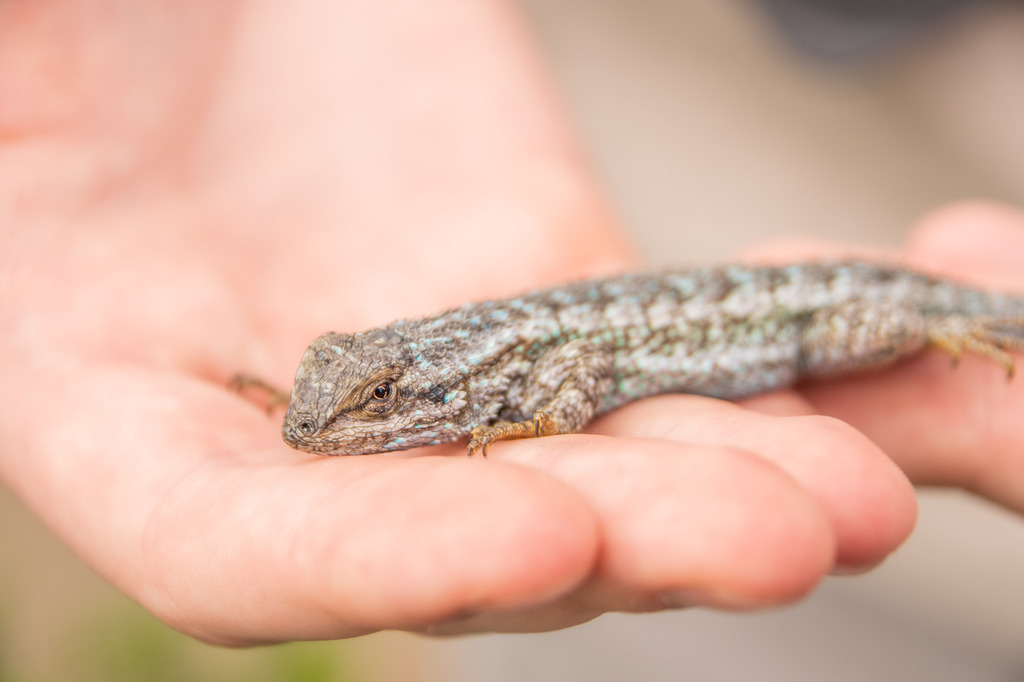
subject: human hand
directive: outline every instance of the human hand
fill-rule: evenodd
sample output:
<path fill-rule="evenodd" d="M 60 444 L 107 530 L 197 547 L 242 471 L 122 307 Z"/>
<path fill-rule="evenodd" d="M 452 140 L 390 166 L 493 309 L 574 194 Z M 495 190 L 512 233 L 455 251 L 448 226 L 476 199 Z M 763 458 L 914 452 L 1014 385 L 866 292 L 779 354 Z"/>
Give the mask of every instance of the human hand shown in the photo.
<path fill-rule="evenodd" d="M 102 233 L 101 258 L 89 252 L 100 226 L 85 234 L 67 233 L 43 253 L 20 248 L 32 297 L 14 316 L 15 338 L 3 374 L 20 399 L 4 415 L 5 475 L 51 527 L 105 576 L 168 622 L 205 639 L 232 643 L 349 635 L 384 627 L 420 628 L 475 613 L 448 626 L 453 630 L 553 628 L 579 622 L 607 610 L 640 610 L 690 604 L 747 607 L 785 602 L 800 595 L 835 563 L 854 568 L 880 559 L 909 529 L 913 506 L 905 481 L 881 454 L 851 429 L 821 418 L 771 419 L 726 403 L 695 398 L 671 411 L 706 432 L 703 438 L 650 440 L 627 437 L 632 426 L 610 428 L 616 439 L 589 435 L 496 445 L 489 461 L 465 459 L 459 446 L 428 451 L 452 457 L 310 458 L 281 444 L 277 423 L 223 388 L 226 373 L 255 357 L 274 357 L 273 344 L 248 320 L 277 317 L 283 327 L 302 324 L 303 308 L 273 307 L 222 275 L 236 265 L 231 250 L 210 249 L 185 227 L 164 235 L 159 250 L 116 230 Z M 670 404 L 651 401 L 633 422 L 640 423 Z M 327 297 L 344 307 L 348 286 L 330 287 Z M 353 289 L 374 273 L 353 268 Z M 300 287 L 303 299 L 318 309 L 317 294 Z M 248 352 L 265 342 L 270 351 Z"/>
<path fill-rule="evenodd" d="M 579 158 L 520 36 L 500 4 L 456 4 L 396 15 L 386 10 L 335 7 L 326 19 L 295 4 L 226 16 L 209 7 L 189 16 L 202 41 L 181 60 L 176 41 L 149 37 L 138 27 L 159 26 L 157 38 L 173 35 L 177 17 L 128 27 L 84 21 L 78 30 L 106 49 L 81 62 L 84 98 L 27 98 L 52 116 L 40 126 L 28 106 L 18 158 L 5 157 L 0 173 L 7 180 L 0 285 L 0 377 L 13 398 L 0 416 L 0 471 L 8 485 L 96 570 L 165 621 L 202 639 L 231 644 L 349 636 L 384 628 L 442 631 L 547 630 L 582 622 L 609 610 L 635 611 L 691 605 L 749 608 L 796 600 L 828 572 L 870 567 L 899 544 L 914 522 L 914 497 L 906 480 L 876 446 L 842 422 L 817 416 L 774 417 L 718 401 L 685 396 L 646 401 L 599 420 L 589 434 L 496 444 L 488 461 L 466 459 L 458 446 L 385 456 L 316 459 L 283 446 L 277 423 L 224 387 L 228 376 L 242 369 L 285 385 L 306 343 L 327 328 L 349 331 L 477 299 L 627 267 L 633 262 Z M 642 431 L 666 412 L 688 424 L 686 437 Z M 64 95 L 63 83 L 26 79 Z"/>

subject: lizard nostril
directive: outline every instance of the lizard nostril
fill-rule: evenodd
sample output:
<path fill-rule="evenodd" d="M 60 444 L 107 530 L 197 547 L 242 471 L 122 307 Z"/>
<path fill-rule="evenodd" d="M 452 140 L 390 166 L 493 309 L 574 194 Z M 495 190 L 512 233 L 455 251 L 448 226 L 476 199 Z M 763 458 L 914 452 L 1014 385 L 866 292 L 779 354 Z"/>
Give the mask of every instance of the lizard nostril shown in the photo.
<path fill-rule="evenodd" d="M 313 435 L 316 431 L 316 425 L 310 420 L 304 420 L 299 422 L 297 426 L 298 431 L 303 435 L 308 437 Z"/>

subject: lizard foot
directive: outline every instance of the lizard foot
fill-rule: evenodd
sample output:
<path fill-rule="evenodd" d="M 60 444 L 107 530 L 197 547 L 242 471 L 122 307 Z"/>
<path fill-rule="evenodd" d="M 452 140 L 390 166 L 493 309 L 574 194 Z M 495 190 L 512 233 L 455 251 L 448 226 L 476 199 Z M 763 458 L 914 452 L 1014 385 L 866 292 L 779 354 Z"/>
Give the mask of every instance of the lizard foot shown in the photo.
<path fill-rule="evenodd" d="M 486 458 L 486 448 L 490 443 L 500 440 L 508 440 L 555 435 L 559 433 L 558 425 L 550 415 L 542 411 L 536 411 L 531 419 L 518 422 L 499 422 L 491 426 L 477 426 L 471 432 L 468 447 L 468 455 L 472 456 L 478 451 Z"/>
<path fill-rule="evenodd" d="M 966 350 L 980 354 L 997 362 L 1006 370 L 1008 379 L 1013 377 L 1015 370 L 1015 361 L 1010 351 L 1024 351 L 1024 317 L 1010 317 L 988 316 L 973 318 L 960 315 L 951 315 L 928 320 L 927 333 L 929 342 L 952 356 L 954 364 L 958 361 L 962 354 Z"/>
<path fill-rule="evenodd" d="M 241 394 L 250 388 L 263 395 L 266 401 L 266 411 L 268 415 L 279 407 L 288 405 L 290 398 L 289 394 L 279 389 L 265 381 L 254 376 L 240 373 L 233 376 L 228 383 L 229 388 Z"/>

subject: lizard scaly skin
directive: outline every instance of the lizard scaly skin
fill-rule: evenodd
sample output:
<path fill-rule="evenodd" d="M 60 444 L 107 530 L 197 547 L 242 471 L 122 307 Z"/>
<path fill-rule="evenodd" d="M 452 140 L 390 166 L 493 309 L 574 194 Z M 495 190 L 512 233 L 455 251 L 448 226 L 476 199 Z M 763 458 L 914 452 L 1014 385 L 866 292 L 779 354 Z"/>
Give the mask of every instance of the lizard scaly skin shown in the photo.
<path fill-rule="evenodd" d="M 353 334 L 326 333 L 313 341 L 299 364 L 283 428 L 284 441 L 300 450 L 333 455 L 367 454 L 437 444 L 468 436 L 471 455 L 496 440 L 570 433 L 582 428 L 593 416 L 639 398 L 665 392 L 682 392 L 733 399 L 787 387 L 802 379 L 825 378 L 883 367 L 933 344 L 957 357 L 964 349 L 987 355 L 1013 373 L 1012 351 L 1024 349 L 1024 299 L 985 292 L 899 268 L 856 262 L 772 267 L 731 266 L 621 276 L 546 289 L 505 300 L 473 303 L 427 318 L 397 321 L 387 326 Z"/>

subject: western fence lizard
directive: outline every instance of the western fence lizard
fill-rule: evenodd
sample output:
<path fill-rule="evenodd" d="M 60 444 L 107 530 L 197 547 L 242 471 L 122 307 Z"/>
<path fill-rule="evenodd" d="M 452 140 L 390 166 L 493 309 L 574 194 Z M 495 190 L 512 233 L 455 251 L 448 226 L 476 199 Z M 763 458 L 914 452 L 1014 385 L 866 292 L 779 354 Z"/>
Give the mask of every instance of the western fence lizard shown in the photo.
<path fill-rule="evenodd" d="M 1024 349 L 1024 298 L 989 293 L 902 269 L 866 263 L 850 262 L 772 267 L 731 266 L 650 274 L 632 274 L 544 289 L 506 300 L 472 303 L 425 319 L 405 320 L 355 334 L 326 333 L 312 342 L 299 364 L 283 427 L 284 441 L 301 450 L 330 455 L 375 453 L 443 443 L 469 435 L 470 455 L 497 440 L 576 432 L 595 415 L 639 398 L 668 391 L 735 399 L 789 386 L 802 379 L 830 377 L 886 366 L 931 344 L 957 357 L 966 349 L 993 358 L 1012 376 L 1014 363 L 1009 351 Z"/>

